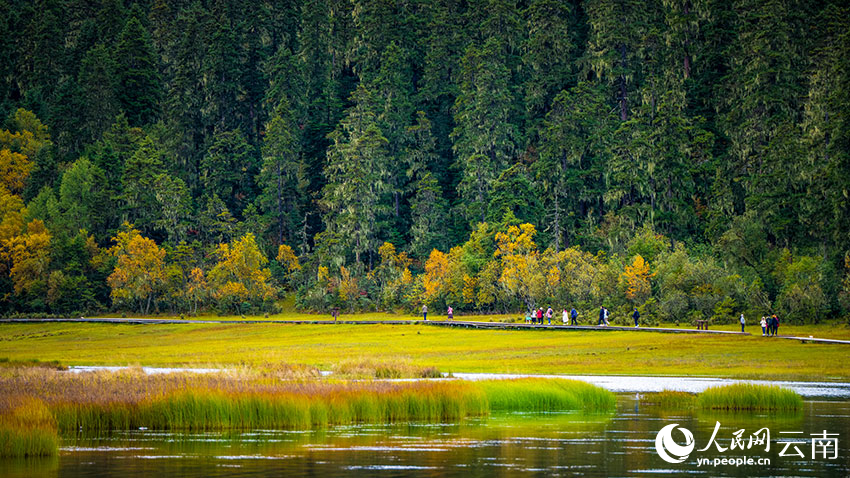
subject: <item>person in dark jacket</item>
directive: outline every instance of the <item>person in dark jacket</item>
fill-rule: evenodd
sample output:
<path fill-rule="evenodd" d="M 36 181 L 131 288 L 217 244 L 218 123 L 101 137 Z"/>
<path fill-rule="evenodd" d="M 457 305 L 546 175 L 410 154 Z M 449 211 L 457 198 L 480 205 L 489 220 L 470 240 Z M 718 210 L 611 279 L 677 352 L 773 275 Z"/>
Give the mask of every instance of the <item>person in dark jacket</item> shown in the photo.
<path fill-rule="evenodd" d="M 570 321 L 572 325 L 578 325 L 577 323 L 578 313 L 574 307 L 572 307 L 570 313 L 571 321 Z"/>
<path fill-rule="evenodd" d="M 634 320 L 634 326 L 637 327 L 639 326 L 639 320 L 640 316 L 639 312 L 637 308 L 635 308 L 632 316 Z"/>
<path fill-rule="evenodd" d="M 603 305 L 600 309 L 599 316 L 598 326 L 604 325 L 605 315 L 605 309 Z"/>

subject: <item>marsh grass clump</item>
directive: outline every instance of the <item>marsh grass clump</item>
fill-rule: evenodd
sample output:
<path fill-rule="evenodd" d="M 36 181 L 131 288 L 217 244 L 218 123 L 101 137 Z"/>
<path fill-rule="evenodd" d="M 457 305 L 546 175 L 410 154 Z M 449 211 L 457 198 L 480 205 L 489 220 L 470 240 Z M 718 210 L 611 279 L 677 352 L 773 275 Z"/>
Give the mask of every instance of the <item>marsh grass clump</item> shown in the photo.
<path fill-rule="evenodd" d="M 589 412 L 606 412 L 615 410 L 616 398 L 613 393 L 602 388 L 585 382 L 573 380 L 526 378 L 524 379 L 482 381 L 477 383 L 485 392 L 489 401 L 491 410 L 550 411 L 579 410 Z"/>
<path fill-rule="evenodd" d="M 640 403 L 644 405 L 657 406 L 666 409 L 689 409 L 693 408 L 697 400 L 697 396 L 691 393 L 678 391 L 664 390 L 657 393 L 648 393 L 641 396 Z"/>
<path fill-rule="evenodd" d="M 282 428 L 301 429 L 351 423 L 389 423 L 399 421 L 456 421 L 466 417 L 485 415 L 489 412 L 487 397 L 483 391 L 472 383 L 456 381 L 391 382 L 377 381 L 332 381 L 315 379 L 283 380 L 255 372 L 232 371 L 228 373 L 202 374 L 183 373 L 148 375 L 139 370 L 72 374 L 46 370 L 20 369 L 0 375 L 0 415 L 6 416 L 17 407 L 21 395 L 43 400 L 54 428 L 61 430 L 108 430 L 137 428 L 209 430 L 215 429 Z"/>
<path fill-rule="evenodd" d="M 58 452 L 59 440 L 55 420 L 52 414 L 42 401 L 30 398 L 23 398 L 11 409 L 0 415 L 0 458 L 12 458 L 46 456 L 55 456 Z"/>
<path fill-rule="evenodd" d="M 614 410 L 614 394 L 598 387 L 579 381 L 537 379 L 497 380 L 477 382 L 454 380 L 394 381 L 321 379 L 310 376 L 302 379 L 284 380 L 264 372 L 235 370 L 224 373 L 202 374 L 182 373 L 147 375 L 138 368 L 117 372 L 91 372 L 76 374 L 52 370 L 27 368 L 8 370 L 0 374 L 0 413 L 4 445 L 13 454 L 35 455 L 52 449 L 57 432 L 83 430 L 101 431 L 134 429 L 140 427 L 165 430 L 207 430 L 273 428 L 284 429 L 305 429 L 355 423 L 387 423 L 411 421 L 450 422 L 488 414 L 493 410 L 546 411 L 577 410 L 594 412 Z"/>
<path fill-rule="evenodd" d="M 344 378 L 365 379 L 373 378 L 380 379 L 428 378 L 442 378 L 441 372 L 436 367 L 425 367 L 414 365 L 405 360 L 388 362 L 369 360 L 358 360 L 356 361 L 348 361 L 340 363 L 333 368 L 334 374 Z"/>
<path fill-rule="evenodd" d="M 761 385 L 745 383 L 732 384 L 708 388 L 699 395 L 697 400 L 698 408 L 716 410 L 758 410 L 781 411 L 792 411 L 801 410 L 803 406 L 803 401 L 800 395 L 795 391 L 774 385 Z"/>
<path fill-rule="evenodd" d="M 352 423 L 389 423 L 403 421 L 455 421 L 471 416 L 485 415 L 488 411 L 486 396 L 468 384 L 452 383 L 421 383 L 391 384 L 375 382 L 363 384 L 330 384 L 324 383 L 289 385 L 272 388 L 235 392 L 223 390 L 197 390 L 180 391 L 134 403 L 120 403 L 88 404 L 64 403 L 53 408 L 61 430 L 88 429 L 102 430 L 129 429 L 143 426 L 153 429 L 173 430 L 177 429 L 196 430 L 273 428 L 302 429 Z"/>

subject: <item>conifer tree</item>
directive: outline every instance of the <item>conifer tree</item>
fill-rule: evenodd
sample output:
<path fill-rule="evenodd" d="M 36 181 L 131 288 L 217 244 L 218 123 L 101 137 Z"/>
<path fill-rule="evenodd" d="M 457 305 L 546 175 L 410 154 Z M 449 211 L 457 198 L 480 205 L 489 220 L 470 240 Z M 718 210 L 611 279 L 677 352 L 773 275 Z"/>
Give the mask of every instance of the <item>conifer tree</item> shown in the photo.
<path fill-rule="evenodd" d="M 148 32 L 136 17 L 131 17 L 120 34 L 115 51 L 115 61 L 117 69 L 117 96 L 123 110 L 130 124 L 136 126 L 144 125 L 151 122 L 157 117 L 161 86 L 156 59 Z"/>
<path fill-rule="evenodd" d="M 78 125 L 79 129 L 75 134 L 79 134 L 86 143 L 94 142 L 115 120 L 120 111 L 120 103 L 116 93 L 117 87 L 117 66 L 104 45 L 99 44 L 87 52 L 81 63 L 78 77 L 82 124 Z"/>
<path fill-rule="evenodd" d="M 262 167 L 257 178 L 257 183 L 261 191 L 258 197 L 258 203 L 275 238 L 273 244 L 277 246 L 294 241 L 297 222 L 300 217 L 299 199 L 306 189 L 305 173 L 299 153 L 299 138 L 290 107 L 285 97 L 283 96 L 266 127 L 264 142 L 262 151 L 263 159 Z"/>
<path fill-rule="evenodd" d="M 347 112 L 338 129 L 329 136 L 333 142 L 328 151 L 328 163 L 326 167 L 327 184 L 323 190 L 322 203 L 327 211 L 325 218 L 326 228 L 345 245 L 344 250 L 354 251 L 356 263 L 360 263 L 364 253 L 369 253 L 369 261 L 379 245 L 377 234 L 378 222 L 387 211 L 386 205 L 380 202 L 383 193 L 387 191 L 386 173 L 387 169 L 387 141 L 376 124 L 375 103 L 371 92 L 361 84 L 356 89 L 351 98 L 353 105 Z"/>

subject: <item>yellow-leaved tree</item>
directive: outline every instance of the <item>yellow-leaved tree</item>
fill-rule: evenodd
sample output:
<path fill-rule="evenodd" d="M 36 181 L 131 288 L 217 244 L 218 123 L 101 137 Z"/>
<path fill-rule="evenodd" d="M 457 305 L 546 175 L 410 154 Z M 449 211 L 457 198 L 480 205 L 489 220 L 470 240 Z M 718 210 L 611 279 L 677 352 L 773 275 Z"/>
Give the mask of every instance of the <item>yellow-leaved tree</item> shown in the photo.
<path fill-rule="evenodd" d="M 631 265 L 626 265 L 624 271 L 621 276 L 627 285 L 626 294 L 627 298 L 636 304 L 640 304 L 644 303 L 651 293 L 651 285 L 649 279 L 656 274 L 650 272 L 649 263 L 640 255 L 636 255 Z"/>
<path fill-rule="evenodd" d="M 276 291 L 270 283 L 271 271 L 265 266 L 269 261 L 259 249 L 253 234 L 249 233 L 240 238 L 228 244 L 220 244 L 216 252 L 218 259 L 217 263 L 208 274 L 208 280 L 211 287 L 213 297 L 218 300 L 222 308 L 234 308 L 237 313 L 241 313 L 243 303 L 257 303 L 269 300 L 273 300 L 276 296 Z"/>
<path fill-rule="evenodd" d="M 430 254 L 425 265 L 425 273 L 422 277 L 423 283 L 422 301 L 427 304 L 432 304 L 442 294 L 449 268 L 448 259 L 446 254 L 434 248 Z"/>
<path fill-rule="evenodd" d="M 536 300 L 542 300 L 547 286 L 547 276 L 551 272 L 541 267 L 539 254 L 534 239 L 536 231 L 533 225 L 525 223 L 519 226 L 510 226 L 506 233 L 497 233 L 495 237 L 497 246 L 494 256 L 501 259 L 501 273 L 498 277 L 498 283 L 510 298 L 515 298 L 525 303 L 528 310 L 534 307 Z"/>
<path fill-rule="evenodd" d="M 156 296 L 161 293 L 167 277 L 165 262 L 166 251 L 157 245 L 152 239 L 144 237 L 130 224 L 125 222 L 113 240 L 116 244 L 110 249 L 110 253 L 116 258 L 115 268 L 107 280 L 112 289 L 111 294 L 114 301 L 135 304 L 143 315 L 149 313 L 152 305 L 155 305 Z"/>
<path fill-rule="evenodd" d="M 412 276 L 409 267 L 412 263 L 406 252 L 397 252 L 395 246 L 391 243 L 385 241 L 378 251 L 382 262 L 368 275 L 377 281 L 380 291 L 381 305 L 386 308 L 391 308 L 400 304 L 407 304 L 414 291 Z"/>
<path fill-rule="evenodd" d="M 287 284 L 291 286 L 291 285 L 296 273 L 301 270 L 302 267 L 298 257 L 290 246 L 285 244 L 281 244 L 278 249 L 278 253 L 276 259 L 285 272 L 285 279 Z"/>
<path fill-rule="evenodd" d="M 15 293 L 19 295 L 30 293 L 46 294 L 48 268 L 50 261 L 50 246 L 51 236 L 41 220 L 34 220 L 26 226 L 26 233 L 13 239 L 11 246 L 11 256 L 12 260 L 11 277 L 13 281 Z"/>
<path fill-rule="evenodd" d="M 24 218 L 26 211 L 23 201 L 19 196 L 12 194 L 4 187 L 0 185 L 0 273 L 7 274 L 11 271 L 12 253 L 15 238 L 20 235 L 24 227 Z"/>
<path fill-rule="evenodd" d="M 195 266 L 190 272 L 189 279 L 186 284 L 186 297 L 190 302 L 193 309 L 192 312 L 197 314 L 198 306 L 206 301 L 209 295 L 208 285 L 203 270 Z"/>

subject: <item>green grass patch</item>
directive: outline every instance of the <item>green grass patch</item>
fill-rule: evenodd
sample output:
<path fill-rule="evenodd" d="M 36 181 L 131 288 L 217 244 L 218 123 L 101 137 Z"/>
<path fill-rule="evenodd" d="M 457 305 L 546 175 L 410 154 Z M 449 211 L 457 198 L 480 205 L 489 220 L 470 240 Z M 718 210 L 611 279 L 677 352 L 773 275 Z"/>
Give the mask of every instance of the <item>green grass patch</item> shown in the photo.
<path fill-rule="evenodd" d="M 697 395 L 691 393 L 678 391 L 664 390 L 657 393 L 648 393 L 640 396 L 640 404 L 660 407 L 666 409 L 673 409 L 677 410 L 684 409 L 690 409 L 694 407 L 697 399 Z"/>
<path fill-rule="evenodd" d="M 11 360 L 6 357 L 0 357 L 0 368 L 41 368 L 57 370 L 67 370 L 67 367 L 61 364 L 58 360 L 54 360 L 46 362 L 43 362 L 37 359 L 17 360 Z"/>
<path fill-rule="evenodd" d="M 319 387 L 306 391 L 297 389 L 239 393 L 205 390 L 179 392 L 134 404 L 116 403 L 92 404 L 62 404 L 53 408 L 60 430 L 108 430 L 144 427 L 153 429 L 176 430 L 256 429 L 261 428 L 300 429 L 321 428 L 331 425 L 358 423 L 389 423 L 409 421 L 439 422 L 460 420 L 467 417 L 487 415 L 487 400 L 483 393 L 467 384 L 454 383 L 418 384 L 401 386 Z"/>
<path fill-rule="evenodd" d="M 802 410 L 803 404 L 802 398 L 797 392 L 774 385 L 759 385 L 744 383 L 726 385 L 708 388 L 699 395 L 697 401 L 698 407 L 703 409 L 720 410 L 790 411 Z"/>
<path fill-rule="evenodd" d="M 5 400 L 6 404 L 14 404 L 12 409 L 0 415 L 0 458 L 13 458 L 47 456 L 54 456 L 58 453 L 59 439 L 55 419 L 49 409 L 41 400 L 29 398 L 14 400 Z"/>
<path fill-rule="evenodd" d="M 527 378 L 512 380 L 492 380 L 477 382 L 477 385 L 483 389 L 489 401 L 490 409 L 496 411 L 532 411 L 536 412 L 547 411 L 578 410 L 588 412 L 607 412 L 615 410 L 616 398 L 614 394 L 600 387 L 584 382 L 572 380 Z"/>

